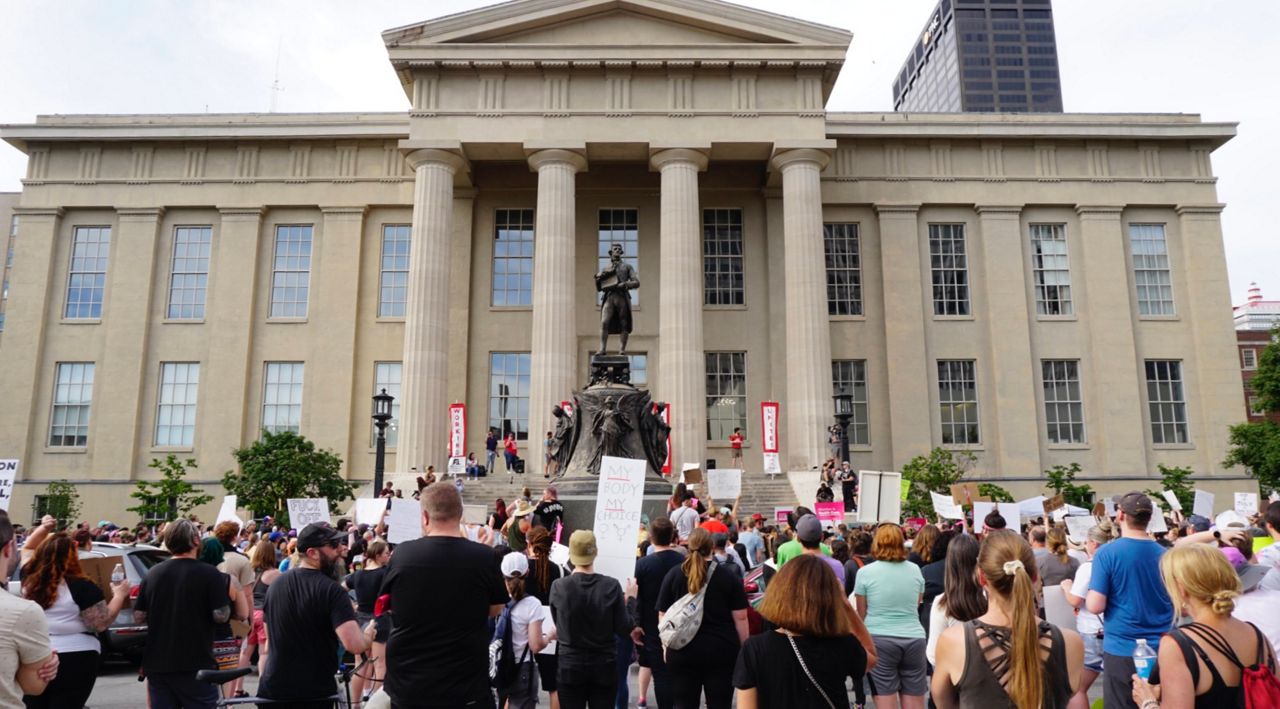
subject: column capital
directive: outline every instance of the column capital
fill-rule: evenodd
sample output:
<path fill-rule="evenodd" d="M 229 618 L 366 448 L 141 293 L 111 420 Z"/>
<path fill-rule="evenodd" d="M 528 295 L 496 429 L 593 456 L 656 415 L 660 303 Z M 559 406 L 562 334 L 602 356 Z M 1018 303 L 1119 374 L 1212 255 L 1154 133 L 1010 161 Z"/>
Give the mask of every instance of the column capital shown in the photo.
<path fill-rule="evenodd" d="M 873 206 L 879 216 L 892 218 L 894 217 L 915 219 L 921 207 L 921 203 L 876 203 Z"/>
<path fill-rule="evenodd" d="M 669 164 L 684 162 L 693 164 L 699 172 L 706 170 L 709 162 L 709 150 L 700 148 L 669 148 L 656 150 L 651 147 L 650 168 L 659 171 Z"/>
<path fill-rule="evenodd" d="M 402 146 L 401 151 L 404 155 L 405 159 L 410 165 L 415 170 L 423 165 L 430 163 L 437 163 L 446 166 L 452 174 L 462 171 L 469 171 L 470 165 L 466 158 L 458 151 L 436 148 L 422 148 L 418 149 Z"/>
<path fill-rule="evenodd" d="M 156 221 L 160 219 L 165 212 L 165 207 L 150 207 L 146 208 L 118 208 L 116 211 L 118 216 L 121 220 L 136 221 Z"/>
<path fill-rule="evenodd" d="M 784 150 L 776 153 L 770 161 L 770 168 L 777 170 L 784 170 L 789 166 L 801 163 L 814 163 L 819 171 L 825 168 L 830 161 L 831 157 L 830 151 L 816 148 L 797 148 Z"/>
<path fill-rule="evenodd" d="M 65 215 L 65 210 L 61 207 L 39 207 L 17 206 L 12 210 L 14 214 L 19 216 L 24 220 L 29 220 L 45 218 L 48 219 L 58 219 Z"/>
<path fill-rule="evenodd" d="M 1023 211 L 1023 205 L 975 205 L 975 212 L 979 214 L 981 218 L 988 219 L 1018 219 Z"/>
<path fill-rule="evenodd" d="M 536 171 L 545 165 L 558 164 L 565 164 L 571 167 L 575 173 L 585 171 L 589 165 L 584 154 L 577 150 L 565 148 L 545 148 L 532 150 L 526 145 L 527 160 L 531 170 Z"/>
<path fill-rule="evenodd" d="M 1076 205 L 1076 213 L 1082 218 L 1103 219 L 1114 219 L 1118 220 L 1124 209 L 1123 205 Z"/>
<path fill-rule="evenodd" d="M 1175 209 L 1176 213 L 1181 217 L 1216 218 L 1222 213 L 1226 206 L 1225 204 L 1217 203 L 1210 204 L 1188 205 L 1177 205 Z"/>

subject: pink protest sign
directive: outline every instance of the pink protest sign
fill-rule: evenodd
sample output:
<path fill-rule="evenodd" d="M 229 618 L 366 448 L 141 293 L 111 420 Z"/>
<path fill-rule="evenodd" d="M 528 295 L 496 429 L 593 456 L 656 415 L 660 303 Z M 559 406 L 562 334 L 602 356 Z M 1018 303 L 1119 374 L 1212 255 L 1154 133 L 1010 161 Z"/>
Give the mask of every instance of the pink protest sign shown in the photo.
<path fill-rule="evenodd" d="M 835 502 L 825 503 L 819 502 L 814 505 L 815 514 L 820 521 L 838 523 L 843 521 L 844 517 L 843 503 L 839 502 Z"/>

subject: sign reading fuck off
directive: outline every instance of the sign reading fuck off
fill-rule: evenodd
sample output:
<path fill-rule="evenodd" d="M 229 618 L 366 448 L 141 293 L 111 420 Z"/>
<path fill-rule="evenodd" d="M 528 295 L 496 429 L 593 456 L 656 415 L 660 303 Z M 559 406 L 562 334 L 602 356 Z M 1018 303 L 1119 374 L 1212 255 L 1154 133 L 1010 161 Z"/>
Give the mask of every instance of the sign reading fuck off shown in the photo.
<path fill-rule="evenodd" d="M 604 456 L 601 463 L 594 527 L 598 551 L 593 571 L 616 578 L 624 588 L 634 573 L 646 467 L 646 461 Z"/>

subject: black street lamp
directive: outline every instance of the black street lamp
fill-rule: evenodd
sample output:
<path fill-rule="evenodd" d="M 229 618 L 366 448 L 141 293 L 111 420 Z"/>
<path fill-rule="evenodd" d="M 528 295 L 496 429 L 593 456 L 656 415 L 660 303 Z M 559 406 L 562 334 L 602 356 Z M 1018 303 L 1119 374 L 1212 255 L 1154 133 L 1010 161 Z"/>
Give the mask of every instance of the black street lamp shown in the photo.
<path fill-rule="evenodd" d="M 848 461 L 849 453 L 847 429 L 853 414 L 853 399 L 852 394 L 847 386 L 841 385 L 835 392 L 833 396 L 834 406 L 834 415 L 840 430 L 840 448 L 841 458 L 838 464 Z"/>
<path fill-rule="evenodd" d="M 376 497 L 381 494 L 385 469 L 385 453 L 386 439 L 385 432 L 392 417 L 392 405 L 394 398 L 383 388 L 380 393 L 373 396 L 373 411 L 372 416 L 377 433 L 376 440 L 374 482 L 374 489 L 373 493 Z"/>

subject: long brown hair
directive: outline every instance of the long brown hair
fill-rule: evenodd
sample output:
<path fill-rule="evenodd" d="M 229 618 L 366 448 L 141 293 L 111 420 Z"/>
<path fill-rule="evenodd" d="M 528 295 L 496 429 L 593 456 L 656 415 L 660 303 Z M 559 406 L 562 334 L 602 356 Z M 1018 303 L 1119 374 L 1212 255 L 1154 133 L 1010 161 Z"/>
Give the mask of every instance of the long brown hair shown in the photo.
<path fill-rule="evenodd" d="M 713 550 L 713 542 L 711 533 L 703 527 L 696 527 L 690 535 L 688 541 L 689 554 L 682 563 L 682 570 L 687 580 L 687 592 L 691 594 L 697 593 L 706 580 L 706 567 L 705 562 L 711 557 Z"/>
<path fill-rule="evenodd" d="M 265 538 L 257 543 L 252 552 L 251 565 L 253 570 L 260 573 L 269 569 L 275 569 L 278 565 L 276 558 L 276 547 L 272 542 Z"/>
<path fill-rule="evenodd" d="M 1046 538 L 1046 545 L 1051 554 L 1056 556 L 1061 563 L 1068 564 L 1070 558 L 1068 554 L 1068 543 L 1066 533 L 1062 528 L 1054 527 L 1047 531 Z"/>
<path fill-rule="evenodd" d="M 937 527 L 931 524 L 927 524 L 919 530 L 912 544 L 912 551 L 916 553 L 925 564 L 930 563 L 935 560 L 932 558 L 933 546 L 939 535 L 939 531 Z"/>
<path fill-rule="evenodd" d="M 826 563 L 813 555 L 801 555 L 787 562 L 769 584 L 759 612 L 777 627 L 800 635 L 827 638 L 853 635 L 855 627 L 854 611 L 843 592 L 843 588 Z"/>
<path fill-rule="evenodd" d="M 56 600 L 59 586 L 64 580 L 84 578 L 78 559 L 78 552 L 76 542 L 64 532 L 58 532 L 45 540 L 36 550 L 33 556 L 24 567 L 22 586 L 24 596 L 44 609 L 51 607 Z"/>
<path fill-rule="evenodd" d="M 552 541 L 549 532 L 543 527 L 534 527 L 528 534 L 526 540 L 527 546 L 533 562 L 531 566 L 531 574 L 537 583 L 537 588 L 542 589 L 543 593 L 549 593 L 550 577 L 550 570 L 552 563 L 549 558 Z"/>
<path fill-rule="evenodd" d="M 1006 692 L 1013 704 L 1019 707 L 1042 707 L 1045 691 L 1042 663 L 1039 624 L 1034 583 L 1037 568 L 1033 551 L 1025 539 L 1010 530 L 999 530 L 989 533 L 982 542 L 979 556 L 979 566 L 986 579 L 989 590 L 1005 600 L 1012 626 L 1008 681 L 1006 687 Z"/>
<path fill-rule="evenodd" d="M 938 604 L 945 616 L 961 622 L 966 622 L 984 615 L 988 608 L 987 598 L 977 580 L 974 570 L 979 558 L 979 543 L 974 537 L 964 534 L 952 538 L 946 549 L 944 571 L 944 593 L 939 597 Z"/>

